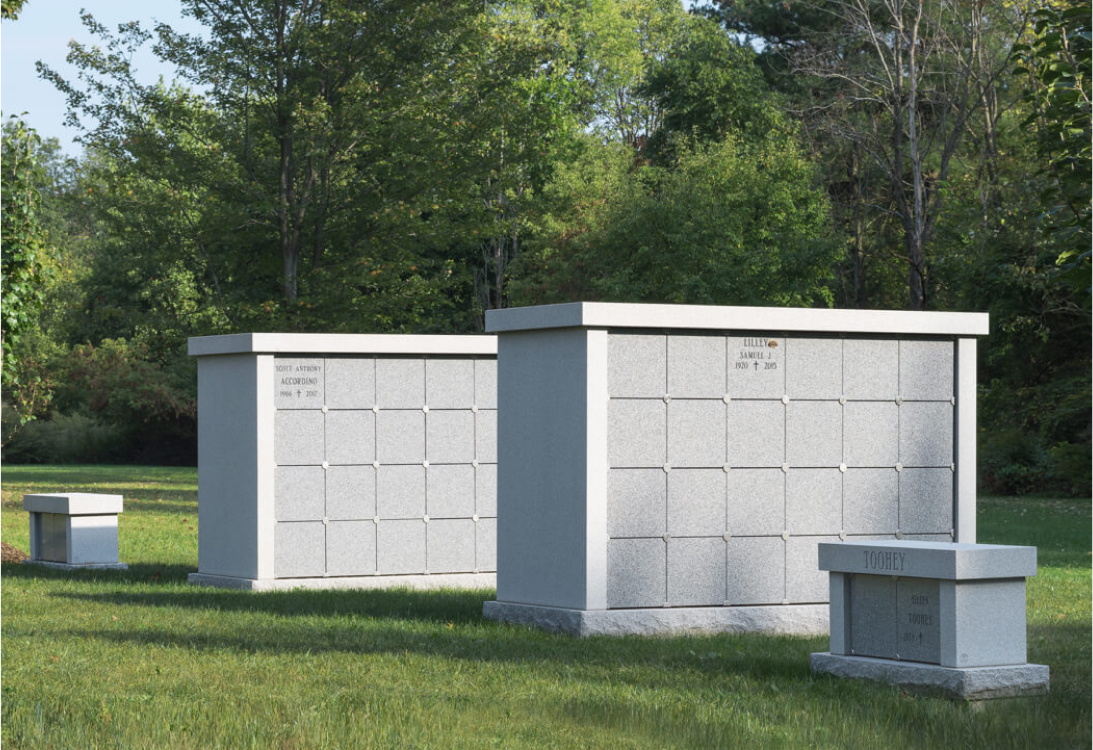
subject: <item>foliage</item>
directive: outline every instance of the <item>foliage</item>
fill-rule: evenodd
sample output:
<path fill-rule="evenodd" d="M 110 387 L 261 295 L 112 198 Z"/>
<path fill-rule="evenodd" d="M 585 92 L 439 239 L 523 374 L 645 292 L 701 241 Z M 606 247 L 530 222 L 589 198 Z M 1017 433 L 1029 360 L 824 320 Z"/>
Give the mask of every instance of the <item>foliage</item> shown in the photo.
<path fill-rule="evenodd" d="M 122 430 L 125 439 L 134 449 L 134 460 L 141 463 L 188 464 L 195 460 L 194 441 L 196 434 L 196 365 L 181 352 L 161 364 L 153 360 L 147 344 L 132 344 L 122 339 L 105 339 L 97 346 L 77 345 L 63 364 L 64 384 L 57 396 L 58 405 L 68 413 L 83 413 Z"/>
<path fill-rule="evenodd" d="M 1091 265 L 1091 242 L 1090 164 L 1093 160 L 1090 91 L 1093 63 L 1093 4 L 1082 0 L 1043 3 L 1035 13 L 1034 35 L 1028 44 L 1014 45 L 1014 53 L 1019 63 L 1015 71 L 1034 81 L 1024 100 L 1032 107 L 1024 124 L 1036 127 L 1039 135 L 1038 153 L 1046 162 L 1045 167 L 1050 179 L 1040 198 L 1045 210 L 1044 225 L 1059 246 L 1058 262 L 1066 271 L 1066 280 L 1078 289 L 1088 290 Z"/>
<path fill-rule="evenodd" d="M 948 187 L 952 221 L 940 228 L 934 266 L 937 277 L 947 281 L 936 297 L 940 305 L 987 311 L 991 316 L 991 334 L 981 341 L 979 370 L 981 387 L 979 406 L 981 479 L 988 492 L 1062 492 L 1081 496 L 1089 485 L 1090 460 L 1075 461 L 1077 450 L 1090 459 L 1090 398 L 1091 340 L 1084 292 L 1065 282 L 1064 270 L 1056 263 L 1058 252 L 1055 238 L 1040 231 L 1041 195 L 1048 176 L 1028 167 L 1036 161 L 1036 143 L 1027 137 L 1020 110 L 1001 115 L 995 134 L 999 155 L 994 161 L 988 190 L 974 160 L 965 161 Z"/>
<path fill-rule="evenodd" d="M 663 58 L 650 63 L 640 90 L 657 103 L 664 113 L 661 124 L 651 135 L 650 151 L 654 154 L 667 150 L 673 138 L 680 136 L 693 136 L 703 141 L 717 141 L 731 134 L 749 141 L 761 141 L 775 134 L 787 135 L 792 130 L 778 102 L 768 89 L 759 69 L 754 63 L 756 56 L 751 48 L 734 42 L 711 22 L 695 19 L 685 37 L 676 40 Z"/>
<path fill-rule="evenodd" d="M 856 275 L 865 271 L 860 256 L 869 251 L 861 235 L 888 233 L 886 252 L 902 261 L 906 278 L 907 308 L 926 309 L 933 291 L 930 287 L 931 246 L 948 209 L 946 188 L 970 132 L 992 127 L 990 122 L 970 124 L 986 110 L 988 120 L 995 115 L 999 80 L 1008 65 L 1009 50 L 1026 24 L 1023 4 L 993 6 L 949 0 L 879 3 L 850 0 L 806 0 L 782 16 L 771 0 L 745 0 L 739 4 L 723 2 L 715 14 L 731 27 L 772 35 L 772 54 L 782 58 L 772 69 L 795 77 L 786 86 L 809 129 L 823 135 L 830 143 L 816 142 L 813 146 L 831 159 L 829 178 L 840 190 L 850 214 L 844 219 L 852 239 L 848 246 Z M 856 279 L 855 298 L 864 285 Z"/>
<path fill-rule="evenodd" d="M 16 20 L 27 0 L 3 0 L 0 4 L 0 17 L 4 20 Z"/>
<path fill-rule="evenodd" d="M 174 465 L 196 462 L 196 367 L 184 351 L 168 352 L 159 360 L 148 344 L 106 339 L 96 345 L 78 345 L 69 350 L 53 350 L 41 367 L 54 378 L 51 414 L 37 428 L 21 432 L 4 448 L 4 462 L 40 462 L 125 461 Z M 55 445 L 48 444 L 47 439 L 56 441 Z"/>
<path fill-rule="evenodd" d="M 0 340 L 3 354 L 0 360 L 5 400 L 15 411 L 14 426 L 19 426 L 35 418 L 49 400 L 49 387 L 21 361 L 18 352 L 22 339 L 36 326 L 36 315 L 41 308 L 50 271 L 47 238 L 42 223 L 40 186 L 45 177 L 40 157 L 42 143 L 36 131 L 14 116 L 4 123 L 2 137 L 2 168 L 0 172 L 0 186 L 2 233 L 0 240 L 0 296 L 3 302 L 0 317 Z"/>
<path fill-rule="evenodd" d="M 7 451 L 13 441 L 18 439 L 21 433 L 37 420 L 47 417 L 54 398 L 58 382 L 61 378 L 57 368 L 61 348 L 38 328 L 23 337 L 17 351 L 19 378 L 18 384 L 4 390 L 4 400 L 2 414 L 0 418 L 0 445 Z"/>
<path fill-rule="evenodd" d="M 113 464 L 121 463 L 131 456 L 131 451 L 122 429 L 81 414 L 56 415 L 53 419 L 35 421 L 21 430 L 15 440 L 3 450 L 3 459 L 6 464 L 76 464 L 90 463 Z"/>
<path fill-rule="evenodd" d="M 497 151 L 479 134 L 513 135 L 511 122 L 498 129 L 495 113 L 522 112 L 529 100 L 514 95 L 539 69 L 540 45 L 527 35 L 508 33 L 506 17 L 486 12 L 477 2 L 311 2 L 291 14 L 284 0 L 249 3 L 227 0 L 211 3 L 189 2 L 185 10 L 208 28 L 206 37 L 181 35 L 163 24 L 155 29 L 155 52 L 178 69 L 192 87 L 139 84 L 133 77 L 128 55 L 154 36 L 133 23 L 112 34 L 87 14 L 84 21 L 104 46 L 71 45 L 70 59 L 89 83 L 79 87 L 44 65 L 41 72 L 67 94 L 73 118 L 88 117 L 95 125 L 85 139 L 116 162 L 107 188 L 140 204 L 142 224 L 126 209 L 116 217 L 186 266 L 206 307 L 215 307 L 229 328 L 416 330 L 473 324 L 442 322 L 444 309 L 468 308 L 470 275 L 455 268 L 473 243 L 453 247 L 451 233 L 479 208 L 467 202 Z M 531 123 L 552 100 L 547 95 L 530 103 Z M 436 315 L 396 315 L 410 297 L 412 310 L 436 310 Z"/>
<path fill-rule="evenodd" d="M 146 421 L 191 418 L 196 417 L 196 402 L 188 388 L 179 387 L 189 381 L 190 372 L 172 374 L 153 367 L 148 361 L 146 346 L 131 347 L 124 339 L 108 340 L 97 346 L 77 346 L 66 364 L 66 388 L 85 397 L 88 408 L 108 421 L 128 423 L 132 414 L 139 414 Z"/>
<path fill-rule="evenodd" d="M 66 161 L 48 141 L 35 148 L 39 233 L 49 245 L 50 282 L 32 288 L 41 299 L 14 354 L 21 369 L 20 390 L 5 389 L 7 404 L 61 423 L 116 430 L 125 456 L 193 456 L 193 421 L 178 405 L 193 398 L 192 364 L 183 347 L 189 336 L 245 331 L 458 332 L 481 330 L 483 310 L 518 304 L 589 299 L 990 311 L 993 330 L 980 349 L 983 479 L 993 488 L 1081 492 L 1088 473 L 1089 420 L 1088 169 L 1088 3 L 853 2 L 849 0 L 718 0 L 689 15 L 678 0 L 429 0 L 186 0 L 183 7 L 206 31 L 190 37 L 166 26 L 107 29 L 86 14 L 95 43 L 71 45 L 72 79 L 43 64 L 39 70 L 66 94 L 87 151 Z M 180 72 L 175 83 L 142 84 L 131 69 L 132 52 L 143 44 Z M 5 407 L 4 440 L 18 424 L 16 410 Z M 69 383 L 94 384 L 94 399 Z M 21 451 L 17 435 L 4 457 Z M 1034 9 L 1034 29 L 1020 27 Z"/>
<path fill-rule="evenodd" d="M 707 304 L 779 304 L 799 306 L 831 303 L 826 284 L 833 248 L 827 240 L 827 202 L 813 186 L 814 172 L 799 152 L 786 143 L 741 144 L 729 137 L 712 145 L 682 140 L 672 146 L 679 158 L 671 169 L 634 163 L 632 151 L 623 146 L 605 147 L 590 143 L 583 157 L 571 167 L 560 169 L 558 179 L 547 190 L 551 208 L 544 217 L 536 247 L 525 256 L 519 298 L 526 303 L 586 299 Z"/>
<path fill-rule="evenodd" d="M 692 31 L 694 24 L 676 0 L 593 0 L 587 13 L 576 20 L 577 33 L 582 41 L 575 72 L 584 86 L 581 90 L 588 102 L 584 122 L 605 139 L 638 147 L 658 129 L 665 113 L 664 108 L 644 87 L 649 68 L 671 55 L 672 51 Z"/>

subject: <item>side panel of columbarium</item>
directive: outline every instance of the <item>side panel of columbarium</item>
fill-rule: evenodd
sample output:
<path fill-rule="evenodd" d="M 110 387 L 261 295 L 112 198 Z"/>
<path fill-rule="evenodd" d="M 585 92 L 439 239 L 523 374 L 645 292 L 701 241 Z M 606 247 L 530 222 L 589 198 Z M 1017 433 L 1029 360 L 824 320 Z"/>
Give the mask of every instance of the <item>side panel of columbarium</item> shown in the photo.
<path fill-rule="evenodd" d="M 493 337 L 256 334 L 192 340 L 191 351 L 199 357 L 199 570 L 190 580 L 195 583 L 257 589 L 294 587 L 491 586 L 495 583 L 496 489 L 496 363 Z"/>
<path fill-rule="evenodd" d="M 486 326 L 500 335 L 499 598 L 484 607 L 488 617 L 581 634 L 709 631 L 826 632 L 828 579 L 818 568 L 817 544 L 876 540 L 975 541 L 975 335 L 986 333 L 986 315 L 579 303 L 491 312 Z M 571 436 L 564 443 L 552 428 L 557 423 Z"/>

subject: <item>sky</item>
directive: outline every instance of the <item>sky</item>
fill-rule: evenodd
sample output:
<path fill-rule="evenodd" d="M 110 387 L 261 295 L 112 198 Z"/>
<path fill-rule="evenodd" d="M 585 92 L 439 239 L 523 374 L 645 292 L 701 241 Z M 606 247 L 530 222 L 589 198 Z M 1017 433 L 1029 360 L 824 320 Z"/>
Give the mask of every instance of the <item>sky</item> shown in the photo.
<path fill-rule="evenodd" d="M 87 43 L 93 40 L 80 21 L 80 8 L 86 8 L 101 23 L 113 30 L 121 23 L 136 20 L 150 30 L 161 20 L 181 30 L 194 31 L 197 27 L 192 20 L 181 18 L 180 4 L 173 0 L 28 0 L 18 20 L 0 23 L 0 107 L 4 118 L 26 112 L 24 118 L 44 138 L 57 137 L 66 153 L 76 157 L 83 149 L 72 141 L 78 132 L 63 125 L 66 108 L 64 96 L 50 83 L 38 78 L 34 62 L 41 60 L 65 76 L 75 77 L 76 69 L 65 62 L 68 42 L 72 39 Z M 175 71 L 157 61 L 150 51 L 144 51 L 133 59 L 138 79 L 146 83 L 155 82 L 160 75 L 169 80 Z"/>

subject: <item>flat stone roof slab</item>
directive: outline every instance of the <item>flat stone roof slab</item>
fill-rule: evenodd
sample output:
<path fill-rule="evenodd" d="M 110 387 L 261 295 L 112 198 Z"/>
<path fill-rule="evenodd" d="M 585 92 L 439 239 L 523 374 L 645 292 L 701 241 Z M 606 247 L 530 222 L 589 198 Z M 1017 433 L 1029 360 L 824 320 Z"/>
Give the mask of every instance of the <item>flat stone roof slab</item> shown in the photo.
<path fill-rule="evenodd" d="M 1023 578 L 1036 575 L 1036 547 L 1020 546 L 893 540 L 865 542 L 821 543 L 819 547 L 819 569 L 833 572 L 898 576 L 950 580 L 969 580 Z"/>
<path fill-rule="evenodd" d="M 29 512 L 50 513 L 68 515 L 103 515 L 118 514 L 123 511 L 123 495 L 88 493 L 47 493 L 45 494 L 27 494 L 23 496 L 23 508 Z"/>
<path fill-rule="evenodd" d="M 486 311 L 486 329 L 490 334 L 538 329 L 581 327 L 611 329 L 670 329 L 904 335 L 935 335 L 976 336 L 989 334 L 989 316 L 985 313 L 972 313 L 761 307 L 579 302 Z"/>
<path fill-rule="evenodd" d="M 303 333 L 241 333 L 213 336 L 193 337 L 188 340 L 188 352 L 190 356 L 202 356 L 236 354 L 308 354 L 331 355 L 343 354 L 442 355 L 468 355 L 495 356 L 497 352 L 496 337 L 486 335 L 413 335 L 391 334 L 325 334 Z"/>

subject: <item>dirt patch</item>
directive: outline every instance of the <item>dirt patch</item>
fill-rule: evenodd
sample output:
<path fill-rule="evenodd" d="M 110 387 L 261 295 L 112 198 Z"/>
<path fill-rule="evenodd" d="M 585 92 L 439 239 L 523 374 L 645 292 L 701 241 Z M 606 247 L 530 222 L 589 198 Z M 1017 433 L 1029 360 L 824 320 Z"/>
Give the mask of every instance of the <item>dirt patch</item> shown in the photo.
<path fill-rule="evenodd" d="M 30 557 L 25 552 L 3 541 L 0 545 L 0 563 L 7 564 L 18 564 Z"/>

